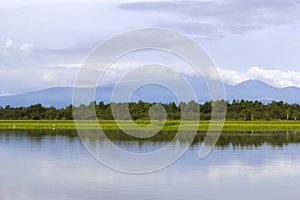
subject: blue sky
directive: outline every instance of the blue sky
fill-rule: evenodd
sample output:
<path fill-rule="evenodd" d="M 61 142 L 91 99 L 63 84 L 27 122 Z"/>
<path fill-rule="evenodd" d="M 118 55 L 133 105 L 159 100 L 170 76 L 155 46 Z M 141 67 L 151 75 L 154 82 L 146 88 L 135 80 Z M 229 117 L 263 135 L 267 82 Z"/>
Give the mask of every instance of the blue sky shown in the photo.
<path fill-rule="evenodd" d="M 96 45 L 116 34 L 138 28 L 151 27 L 159 27 L 173 29 L 190 37 L 199 43 L 207 52 L 217 65 L 225 83 L 236 84 L 248 79 L 259 79 L 277 87 L 296 86 L 300 87 L 300 0 L 267 0 L 189 1 L 93 1 L 67 0 L 63 1 L 53 0 L 40 1 L 36 0 L 23 1 L 15 0 L 8 1 L 0 0 L 0 95 L 19 93 L 56 86 L 72 86 L 80 65 Z M 122 64 L 126 63 L 125 59 Z"/>

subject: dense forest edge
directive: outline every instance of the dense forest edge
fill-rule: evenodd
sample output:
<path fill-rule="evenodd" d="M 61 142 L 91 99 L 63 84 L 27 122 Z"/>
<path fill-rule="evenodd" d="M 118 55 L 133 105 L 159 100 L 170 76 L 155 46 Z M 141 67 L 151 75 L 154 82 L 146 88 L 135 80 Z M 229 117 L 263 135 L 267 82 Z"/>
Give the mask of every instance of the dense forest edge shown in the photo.
<path fill-rule="evenodd" d="M 267 104 L 257 101 L 239 100 L 235 100 L 231 102 L 220 100 L 218 101 L 211 101 L 200 104 L 194 101 L 191 101 L 187 103 L 182 102 L 177 105 L 173 102 L 166 104 L 158 103 L 166 110 L 167 120 L 180 120 L 182 115 L 182 109 L 186 112 L 186 120 L 189 120 L 190 115 L 191 120 L 195 114 L 200 114 L 200 120 L 211 120 L 212 105 L 220 105 L 220 107 L 226 107 L 226 120 L 248 121 L 263 120 L 300 120 L 300 104 L 289 104 L 282 101 L 274 101 Z M 0 107 L 0 120 L 73 120 L 73 111 L 72 113 L 73 106 L 71 105 L 64 108 L 46 107 L 40 104 L 37 104 L 26 107 L 12 107 L 8 105 L 5 107 Z M 141 101 L 137 102 L 123 103 L 110 103 L 98 102 L 93 101 L 88 105 L 81 105 L 74 108 L 84 108 L 81 110 L 91 110 L 87 108 L 93 107 L 95 108 L 96 114 L 98 120 L 113 120 L 112 107 L 119 108 L 129 105 L 130 118 L 134 120 L 149 120 L 149 110 L 155 103 L 150 103 Z M 88 120 L 94 118 L 94 113 L 86 112 L 79 113 L 83 117 L 81 118 Z M 125 115 L 124 120 L 129 120 L 127 115 Z M 121 110 L 118 114 L 123 115 Z M 158 115 L 157 117 L 158 121 L 160 119 Z M 121 115 L 119 119 L 123 119 Z"/>

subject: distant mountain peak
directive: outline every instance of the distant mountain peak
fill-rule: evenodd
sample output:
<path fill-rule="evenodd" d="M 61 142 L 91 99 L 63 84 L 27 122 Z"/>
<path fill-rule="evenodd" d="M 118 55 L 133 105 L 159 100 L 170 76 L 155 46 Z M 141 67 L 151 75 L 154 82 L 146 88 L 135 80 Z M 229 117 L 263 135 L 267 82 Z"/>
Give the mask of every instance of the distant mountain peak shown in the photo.
<path fill-rule="evenodd" d="M 250 80 L 247 80 L 235 85 L 235 86 L 239 87 L 237 86 L 251 86 L 249 87 L 258 86 L 263 86 L 265 87 L 276 88 L 262 81 L 253 79 L 248 79 Z"/>
<path fill-rule="evenodd" d="M 248 80 L 233 86 L 224 85 L 226 92 L 227 99 L 225 100 L 232 101 L 233 99 L 256 100 L 267 103 L 274 100 L 277 101 L 283 101 L 289 103 L 300 103 L 300 88 L 295 87 L 277 88 L 271 86 L 259 80 Z M 3 96 L 0 97 L 0 106 L 10 105 L 14 107 L 21 106 L 26 106 L 39 103 L 47 106 L 64 107 L 70 105 L 72 102 L 73 87 L 55 87 L 46 89 L 17 95 Z M 165 90 L 147 88 L 149 90 L 142 91 L 135 96 L 133 100 L 141 100 L 151 102 L 155 101 L 164 103 L 168 103 L 174 100 L 174 95 L 167 94 Z M 200 77 L 193 77 L 188 80 L 194 89 L 199 102 L 207 101 L 211 100 L 207 86 Z M 115 85 L 113 85 L 97 88 L 95 96 L 96 96 L 96 101 L 103 101 L 107 103 L 111 100 L 111 95 Z"/>

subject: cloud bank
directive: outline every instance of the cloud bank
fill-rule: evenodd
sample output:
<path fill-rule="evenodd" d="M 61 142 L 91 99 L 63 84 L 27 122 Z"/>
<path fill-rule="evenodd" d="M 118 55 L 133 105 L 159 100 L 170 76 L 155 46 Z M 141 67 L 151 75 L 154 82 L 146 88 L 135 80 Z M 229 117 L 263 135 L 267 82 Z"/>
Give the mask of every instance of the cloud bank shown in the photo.
<path fill-rule="evenodd" d="M 226 84 L 236 84 L 249 79 L 258 79 L 276 87 L 296 86 L 300 87 L 299 78 L 300 26 L 300 0 L 235 0 L 221 1 L 217 0 L 199 1 L 138 0 L 124 1 L 80 1 L 55 1 L 45 0 L 42 5 L 36 1 L 22 1 L 12 0 L 1 2 L 0 13 L 0 30 L 2 30 L 0 37 L 0 94 L 14 93 L 20 93 L 57 86 L 72 86 L 79 67 L 92 49 L 105 40 L 118 33 L 138 28 L 153 27 L 171 28 L 184 33 L 204 46 L 208 53 L 217 64 L 228 68 L 220 67 L 220 72 Z M 117 68 L 109 75 L 113 76 L 118 73 Z M 194 75 L 188 71 L 183 69 L 184 74 Z"/>
<path fill-rule="evenodd" d="M 253 30 L 262 29 L 269 26 L 279 26 L 299 22 L 300 16 L 300 1 L 296 0 L 289 0 L 285 1 L 277 0 L 255 0 L 251 1 L 243 0 L 237 0 L 219 1 L 215 0 L 213 1 L 155 1 L 153 2 L 145 1 L 126 3 L 120 5 L 120 9 L 127 10 L 148 12 L 157 13 L 166 13 L 170 16 L 161 20 L 161 21 L 156 24 L 165 26 L 193 34 L 202 34 L 212 38 L 223 38 L 227 33 L 236 34 L 242 34 Z"/>
<path fill-rule="evenodd" d="M 293 86 L 300 87 L 300 72 L 292 71 L 284 71 L 280 70 L 268 69 L 257 67 L 251 67 L 245 72 L 240 72 L 232 70 L 229 70 L 218 68 L 221 76 L 223 78 L 224 82 L 231 85 L 235 85 L 244 81 L 252 79 L 256 80 L 260 80 L 274 87 L 280 88 Z"/>

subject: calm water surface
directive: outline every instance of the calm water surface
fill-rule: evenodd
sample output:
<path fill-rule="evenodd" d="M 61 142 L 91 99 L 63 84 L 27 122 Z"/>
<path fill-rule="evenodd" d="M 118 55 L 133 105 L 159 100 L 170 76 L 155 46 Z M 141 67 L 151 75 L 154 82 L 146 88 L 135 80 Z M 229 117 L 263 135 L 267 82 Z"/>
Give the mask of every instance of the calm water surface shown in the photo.
<path fill-rule="evenodd" d="M 97 199 L 129 200 L 142 199 L 207 199 L 212 200 L 217 199 L 244 200 L 263 199 L 278 200 L 284 199 L 295 200 L 300 198 L 300 192 L 299 188 L 300 182 L 300 134 L 295 132 L 287 133 L 273 133 L 249 134 L 225 133 L 220 139 L 217 145 L 211 154 L 202 161 L 197 157 L 203 136 L 199 136 L 191 147 L 182 158 L 169 167 L 157 172 L 144 175 L 131 175 L 117 172 L 100 164 L 88 154 L 74 131 L 59 131 L 53 132 L 28 130 L 26 131 L 0 131 L 0 199 L 7 200 L 19 200 L 36 199 L 40 200 Z M 144 152 L 161 147 L 166 143 L 161 137 L 142 143 L 125 138 L 115 137 L 113 132 L 111 138 L 118 145 L 133 151 Z M 101 148 L 110 148 L 102 141 L 96 141 Z"/>

